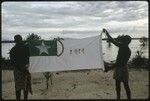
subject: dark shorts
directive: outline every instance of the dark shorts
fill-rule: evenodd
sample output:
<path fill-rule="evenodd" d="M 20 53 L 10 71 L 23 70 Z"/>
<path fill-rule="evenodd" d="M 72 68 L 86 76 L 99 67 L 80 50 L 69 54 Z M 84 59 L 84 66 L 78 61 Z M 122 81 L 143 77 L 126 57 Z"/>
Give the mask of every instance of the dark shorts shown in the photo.
<path fill-rule="evenodd" d="M 18 69 L 14 69 L 14 78 L 15 84 L 15 88 L 17 91 L 20 90 L 27 90 L 31 92 L 32 92 L 31 83 L 31 75 L 29 72 L 28 74 L 24 72 L 19 71 Z"/>
<path fill-rule="evenodd" d="M 16 90 L 21 90 L 21 89 L 25 90 L 26 88 L 25 89 L 26 86 L 27 76 L 23 73 L 16 69 L 15 68 L 14 73 L 15 87 Z"/>
<path fill-rule="evenodd" d="M 122 67 L 124 66 L 115 68 L 114 74 L 113 77 L 114 79 L 120 81 L 124 82 L 128 81 L 129 77 L 128 69 L 127 66 Z"/>

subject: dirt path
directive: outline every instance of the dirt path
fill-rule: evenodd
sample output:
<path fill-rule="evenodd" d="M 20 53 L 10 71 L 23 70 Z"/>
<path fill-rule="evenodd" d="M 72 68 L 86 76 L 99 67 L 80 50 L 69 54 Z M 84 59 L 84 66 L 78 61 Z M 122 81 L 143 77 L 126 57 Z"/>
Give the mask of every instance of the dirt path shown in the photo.
<path fill-rule="evenodd" d="M 29 99 L 114 99 L 116 98 L 115 89 L 115 82 L 113 78 L 112 79 L 113 71 L 108 71 L 110 72 L 105 73 L 101 70 L 90 70 L 92 71 L 78 72 L 72 72 L 60 73 L 58 74 L 54 73 L 53 78 L 53 84 L 52 86 L 50 85 L 48 90 L 46 90 L 45 79 L 42 73 L 36 73 L 32 74 L 32 81 L 33 95 L 29 95 Z M 131 69 L 129 70 L 130 76 L 129 83 L 131 90 L 132 98 L 137 99 L 144 99 L 148 98 L 149 91 L 148 90 L 148 71 L 142 70 L 137 70 Z M 12 71 L 8 71 L 4 70 L 6 71 L 2 71 L 2 98 L 5 99 L 15 99 L 15 92 L 13 78 L 13 73 Z M 126 94 L 122 84 L 121 99 L 126 99 Z"/>

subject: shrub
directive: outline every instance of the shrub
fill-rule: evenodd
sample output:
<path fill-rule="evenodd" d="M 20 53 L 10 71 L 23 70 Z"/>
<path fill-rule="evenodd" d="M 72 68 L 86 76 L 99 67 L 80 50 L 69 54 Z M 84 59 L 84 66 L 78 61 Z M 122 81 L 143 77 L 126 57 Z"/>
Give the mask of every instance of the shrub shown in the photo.
<path fill-rule="evenodd" d="M 148 42 L 148 39 L 145 37 L 141 37 L 141 39 L 139 40 L 141 44 L 141 46 L 145 46 Z"/>
<path fill-rule="evenodd" d="M 135 57 L 131 60 L 129 64 L 131 68 L 142 69 L 147 69 L 148 71 L 149 65 L 148 61 L 149 59 L 142 56 L 143 52 L 139 51 L 137 51 L 137 53 Z"/>
<path fill-rule="evenodd" d="M 3 56 L 1 59 L 1 69 L 6 70 L 13 70 L 11 63 L 9 59 L 5 59 Z"/>

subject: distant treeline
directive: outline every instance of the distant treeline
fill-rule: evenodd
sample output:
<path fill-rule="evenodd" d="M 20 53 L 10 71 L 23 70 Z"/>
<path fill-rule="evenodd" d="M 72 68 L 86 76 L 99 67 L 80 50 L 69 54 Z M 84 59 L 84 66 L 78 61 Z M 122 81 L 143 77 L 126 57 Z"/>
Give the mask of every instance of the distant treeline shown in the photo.
<path fill-rule="evenodd" d="M 10 40 L 4 40 L 6 41 L 1 41 L 1 43 L 16 43 L 14 41 Z M 132 38 L 132 40 L 139 40 L 143 38 L 141 38 Z M 108 40 L 108 38 L 104 38 L 101 40 Z M 150 39 L 148 38 L 144 38 L 148 40 Z M 114 39 L 116 39 L 115 37 Z M 24 42 L 26 42 L 25 40 Z"/>

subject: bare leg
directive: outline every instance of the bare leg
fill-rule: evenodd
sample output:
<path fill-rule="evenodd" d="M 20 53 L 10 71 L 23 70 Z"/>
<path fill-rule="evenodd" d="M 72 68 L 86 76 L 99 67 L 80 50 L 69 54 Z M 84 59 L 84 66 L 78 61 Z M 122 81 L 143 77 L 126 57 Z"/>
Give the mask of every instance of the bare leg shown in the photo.
<path fill-rule="evenodd" d="M 120 99 L 120 95 L 121 87 L 121 82 L 117 80 L 116 81 L 116 89 L 117 99 Z"/>
<path fill-rule="evenodd" d="M 16 90 L 16 100 L 19 101 L 20 101 L 21 94 L 21 90 Z"/>
<path fill-rule="evenodd" d="M 27 90 L 23 90 L 24 94 L 24 100 L 27 101 L 28 95 L 28 91 Z"/>
<path fill-rule="evenodd" d="M 124 82 L 123 82 L 125 90 L 126 90 L 127 98 L 130 99 L 131 99 L 131 93 L 128 83 L 128 81 Z"/>

